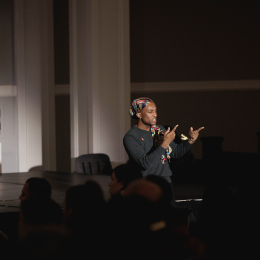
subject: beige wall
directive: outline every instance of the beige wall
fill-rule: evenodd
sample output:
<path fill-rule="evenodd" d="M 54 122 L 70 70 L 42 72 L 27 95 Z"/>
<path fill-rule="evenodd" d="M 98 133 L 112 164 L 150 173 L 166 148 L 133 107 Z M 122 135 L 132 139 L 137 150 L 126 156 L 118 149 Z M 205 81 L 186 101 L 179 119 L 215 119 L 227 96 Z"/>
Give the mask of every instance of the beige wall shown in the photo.
<path fill-rule="evenodd" d="M 195 83 L 199 81 L 250 80 L 256 80 L 260 79 L 259 63 L 260 57 L 259 47 L 260 37 L 258 25 L 260 24 L 259 7 L 259 1 L 233 1 L 228 4 L 226 0 L 212 1 L 189 0 L 185 1 L 165 0 L 130 0 L 130 34 L 131 82 L 188 82 Z M 147 96 L 154 99 L 159 110 L 158 117 L 158 123 L 172 125 L 179 124 L 178 134 L 187 134 L 190 126 L 196 127 L 205 126 L 205 130 L 201 131 L 201 136 L 222 136 L 226 139 L 223 143 L 223 151 L 252 152 L 257 152 L 257 137 L 255 133 L 260 130 L 260 122 L 257 117 L 259 110 L 260 90 L 250 91 L 243 90 L 235 91 L 228 91 L 172 92 L 168 93 L 162 92 L 159 87 L 158 92 L 147 92 L 132 93 L 131 100 L 141 96 Z M 56 63 L 56 84 L 70 84 L 67 72 L 69 66 L 64 63 Z M 61 34 L 56 39 L 56 60 L 66 57 L 67 46 L 62 43 L 67 36 Z M 57 117 L 63 118 L 63 106 L 69 107 L 69 101 L 64 99 L 61 103 L 56 101 Z M 61 143 L 70 141 L 62 134 L 64 138 L 57 147 L 57 156 L 64 159 L 68 151 L 63 150 Z M 199 140 L 192 148 L 196 158 L 202 158 L 202 144 Z M 62 0 L 55 0 L 56 3 L 62 3 Z M 66 25 L 66 17 L 63 21 Z M 67 33 L 66 28 L 62 31 Z"/>
<path fill-rule="evenodd" d="M 260 1 L 243 1 L 239 0 L 235 1 L 220 0 L 216 1 L 186 0 L 130 0 L 131 74 L 131 82 L 160 82 L 183 81 L 204 81 L 227 80 L 251 80 L 260 78 L 260 69 L 259 65 L 260 55 L 259 49 L 260 37 L 259 29 L 260 19 Z"/>
<path fill-rule="evenodd" d="M 153 99 L 157 105 L 158 111 L 158 123 L 162 125 L 168 124 L 174 126 L 179 123 L 178 133 L 188 134 L 189 126 L 197 127 L 205 126 L 205 130 L 201 131 L 201 136 L 222 136 L 226 139 L 223 143 L 223 151 L 250 152 L 257 152 L 257 139 L 256 132 L 260 130 L 260 123 L 258 116 L 260 109 L 260 86 L 256 86 L 256 90 L 247 90 L 247 83 L 240 90 L 236 90 L 240 80 L 260 80 L 260 69 L 259 65 L 260 55 L 259 49 L 260 35 L 258 27 L 260 23 L 260 1 L 235 1 L 229 2 L 224 0 L 214 1 L 189 0 L 185 1 L 130 0 L 130 7 L 131 83 L 147 83 L 146 91 L 132 92 L 132 100 L 138 97 L 147 96 Z M 188 82 L 189 90 L 179 87 L 177 92 L 167 92 L 160 90 L 160 83 L 169 82 L 173 87 L 176 82 L 181 86 L 183 82 Z M 200 140 L 191 148 L 196 158 L 202 158 L 202 144 Z M 201 87 L 199 83 L 206 81 L 210 88 L 215 91 L 197 91 Z M 158 89 L 154 92 L 149 90 L 150 82 L 155 82 Z M 234 82 L 235 89 L 231 92 L 229 82 Z M 226 91 L 221 81 L 228 81 Z"/>
<path fill-rule="evenodd" d="M 13 85 L 14 83 L 14 72 L 13 65 L 14 67 L 13 46 L 13 1 L 11 0 L 0 0 L 0 85 Z"/>
<path fill-rule="evenodd" d="M 70 162 L 70 98 L 67 94 L 66 96 L 56 96 L 55 101 L 55 107 L 56 129 L 56 141 L 57 153 L 56 157 L 57 163 L 57 171 L 60 172 L 70 172 L 71 167 Z"/>
<path fill-rule="evenodd" d="M 53 0 L 53 9 L 54 15 L 53 19 L 54 23 L 54 45 L 55 67 L 55 84 L 69 84 L 70 80 L 70 75 L 69 52 L 69 13 L 68 15 L 69 9 L 69 5 L 68 0 Z"/>
<path fill-rule="evenodd" d="M 209 1 L 191 0 L 184 1 L 165 0 L 130 0 L 131 82 L 184 82 L 235 80 L 260 80 L 259 62 L 260 58 L 259 45 L 260 39 L 259 28 L 260 18 L 259 14 L 260 6 L 259 1 L 233 1 L 229 3 L 225 0 Z M 205 129 L 201 134 L 205 136 L 223 136 L 225 140 L 223 146 L 225 151 L 257 152 L 257 138 L 255 134 L 260 128 L 258 117 L 259 107 L 259 90 L 251 91 L 223 91 L 212 92 L 174 92 L 169 93 L 159 92 L 132 93 L 132 99 L 141 96 L 150 96 L 156 103 L 159 110 L 159 123 L 173 125 L 177 122 L 180 126 L 177 132 L 187 134 L 190 126 L 199 127 L 204 124 Z M 56 14 L 54 18 L 55 42 L 55 84 L 69 84 L 68 25 L 68 0 L 54 0 L 54 10 Z M 0 86 L 14 85 L 13 41 L 12 37 L 13 33 L 12 13 L 13 1 L 9 0 L 1 0 L 0 32 L 1 36 L 0 51 Z M 57 118 L 56 122 L 57 136 L 62 137 L 57 143 L 58 169 L 66 171 L 65 162 L 70 159 L 69 142 L 67 134 L 69 122 L 59 121 L 66 117 L 69 106 L 69 97 L 64 97 L 56 99 Z M 196 143 L 192 149 L 197 159 L 201 157 L 201 143 Z M 168 112 L 172 110 L 172 118 Z"/>
<path fill-rule="evenodd" d="M 1 152 L 1 169 L 0 173 L 16 172 L 18 169 L 17 137 L 16 134 L 17 129 L 15 99 L 12 95 L 14 91 L 15 92 L 13 87 L 14 83 L 14 67 L 13 44 L 13 0 L 0 0 L 0 107 L 1 113 L 0 117 L 1 125 L 0 134 Z"/>

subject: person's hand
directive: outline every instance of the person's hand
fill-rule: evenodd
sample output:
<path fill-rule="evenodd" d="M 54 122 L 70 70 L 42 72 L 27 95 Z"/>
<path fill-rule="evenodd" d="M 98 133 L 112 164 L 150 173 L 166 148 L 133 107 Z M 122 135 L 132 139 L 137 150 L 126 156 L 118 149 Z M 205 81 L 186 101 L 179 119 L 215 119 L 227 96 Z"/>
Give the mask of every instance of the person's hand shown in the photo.
<path fill-rule="evenodd" d="M 195 142 L 199 135 L 199 132 L 203 129 L 205 128 L 203 127 L 202 127 L 197 130 L 193 130 L 193 129 L 191 126 L 189 133 L 190 137 L 191 138 L 187 141 L 192 144 L 193 143 Z"/>
<path fill-rule="evenodd" d="M 164 136 L 163 143 L 161 145 L 165 150 L 169 145 L 175 138 L 176 134 L 175 132 L 178 126 L 177 124 L 172 130 L 173 131 L 170 131 L 170 127 L 169 126 L 167 130 L 164 134 Z"/>

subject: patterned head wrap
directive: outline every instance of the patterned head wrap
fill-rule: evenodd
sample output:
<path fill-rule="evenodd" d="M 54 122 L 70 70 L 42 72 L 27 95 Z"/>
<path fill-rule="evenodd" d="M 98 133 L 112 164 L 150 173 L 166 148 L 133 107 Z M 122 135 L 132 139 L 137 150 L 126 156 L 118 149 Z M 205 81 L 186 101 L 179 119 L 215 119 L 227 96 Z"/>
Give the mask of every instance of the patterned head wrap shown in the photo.
<path fill-rule="evenodd" d="M 143 109 L 150 103 L 154 103 L 152 100 L 146 97 L 140 97 L 142 98 L 135 99 L 132 103 L 129 113 L 133 118 L 137 118 L 135 114 L 139 112 Z M 150 129 L 152 136 L 154 140 L 155 147 L 157 147 L 162 144 L 164 136 L 164 132 L 159 126 L 155 125 L 152 125 Z M 166 158 L 170 161 L 171 156 L 170 155 L 172 151 L 171 147 L 169 145 L 166 149 L 165 154 L 166 152 L 166 156 L 164 155 L 161 156 L 161 162 L 163 165 L 166 161 Z"/>
<path fill-rule="evenodd" d="M 142 98 L 135 99 L 132 103 L 131 107 L 129 111 L 130 116 L 136 118 L 136 113 L 140 112 L 143 109 L 147 106 L 147 104 L 151 103 L 155 103 L 152 100 L 146 97 L 140 97 Z"/>

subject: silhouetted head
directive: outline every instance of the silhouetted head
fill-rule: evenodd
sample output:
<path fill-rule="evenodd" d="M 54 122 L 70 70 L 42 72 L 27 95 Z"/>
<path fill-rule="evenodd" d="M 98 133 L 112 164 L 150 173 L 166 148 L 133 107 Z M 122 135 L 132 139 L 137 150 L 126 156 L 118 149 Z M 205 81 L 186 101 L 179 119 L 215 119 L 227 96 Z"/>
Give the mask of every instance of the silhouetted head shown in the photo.
<path fill-rule="evenodd" d="M 30 199 L 48 199 L 51 197 L 52 189 L 50 183 L 44 178 L 32 177 L 34 178 L 29 178 L 24 185 L 20 195 L 19 198 L 22 204 L 25 200 Z"/>
<path fill-rule="evenodd" d="M 128 164 L 123 164 L 115 167 L 111 176 L 111 181 L 109 184 L 109 191 L 111 196 L 113 196 L 117 194 L 128 186 L 128 184 L 134 180 L 139 179 L 143 177 L 141 171 L 138 169 Z"/>
<path fill-rule="evenodd" d="M 172 200 L 173 195 L 171 187 L 170 188 L 171 183 L 169 183 L 163 178 L 159 176 L 153 175 L 150 175 L 146 176 L 146 179 L 156 184 L 160 187 L 163 192 L 163 194 L 161 200 L 162 201 L 166 203 L 170 203 Z"/>

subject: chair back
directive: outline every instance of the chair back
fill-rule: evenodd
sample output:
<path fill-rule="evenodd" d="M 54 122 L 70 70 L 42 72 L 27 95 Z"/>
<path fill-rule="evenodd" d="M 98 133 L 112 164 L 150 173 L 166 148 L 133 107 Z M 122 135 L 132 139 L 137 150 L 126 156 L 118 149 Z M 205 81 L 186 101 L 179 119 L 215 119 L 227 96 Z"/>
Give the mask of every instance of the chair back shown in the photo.
<path fill-rule="evenodd" d="M 100 153 L 98 154 L 87 154 L 79 156 L 76 160 L 76 173 L 90 174 L 97 175 L 111 175 L 112 173 L 112 168 L 109 156 L 105 154 Z"/>

